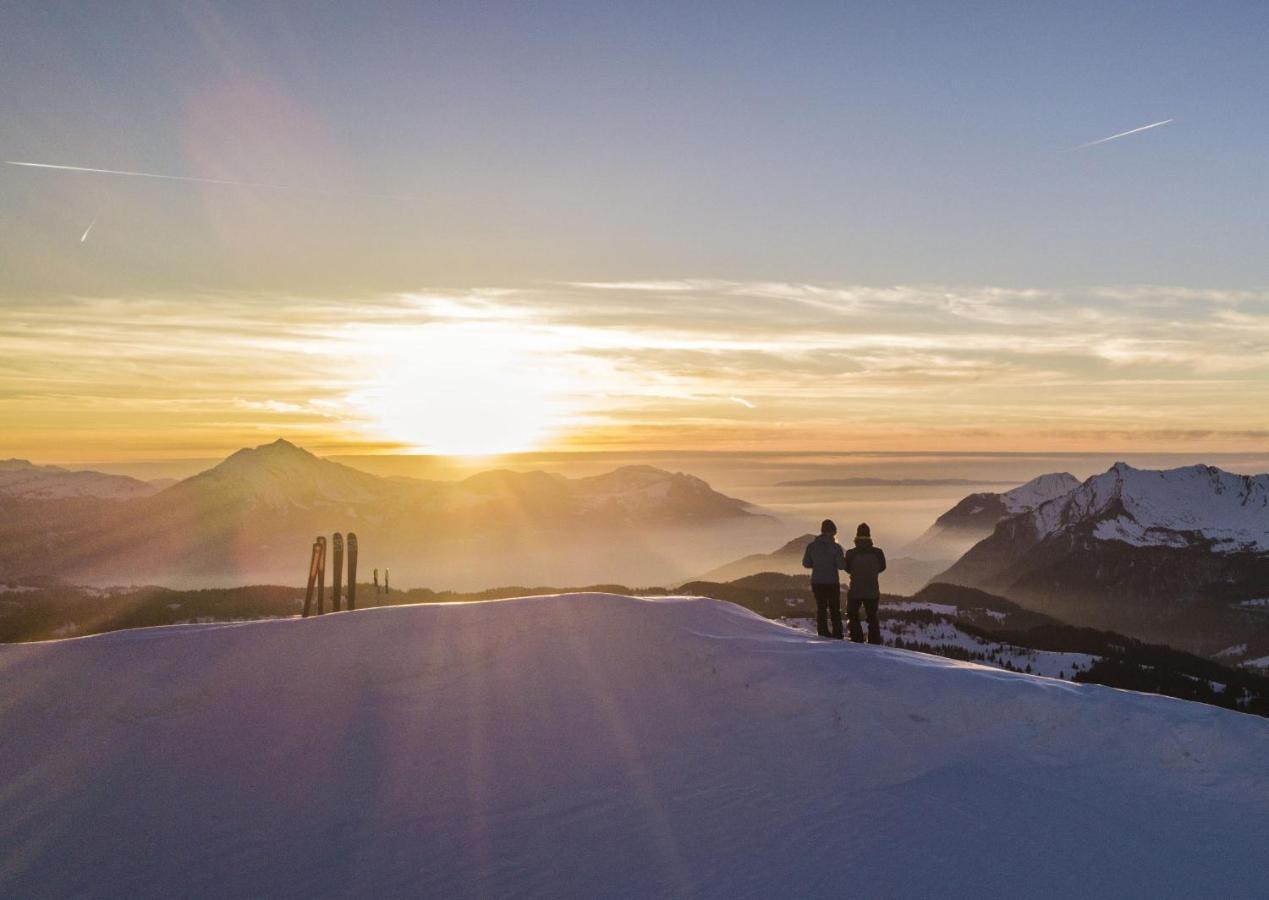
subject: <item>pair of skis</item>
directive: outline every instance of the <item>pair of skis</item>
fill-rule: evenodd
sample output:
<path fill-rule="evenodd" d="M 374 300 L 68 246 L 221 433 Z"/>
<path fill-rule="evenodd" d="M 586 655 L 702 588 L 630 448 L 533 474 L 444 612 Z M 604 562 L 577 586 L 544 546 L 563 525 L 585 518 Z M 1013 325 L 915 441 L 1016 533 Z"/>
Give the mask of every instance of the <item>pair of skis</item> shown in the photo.
<path fill-rule="evenodd" d="M 325 536 L 318 536 L 313 543 L 309 573 L 302 616 L 307 618 L 312 612 L 314 593 L 316 587 L 316 613 L 321 616 L 325 611 L 324 598 L 327 542 Z M 343 534 L 335 533 L 332 537 L 333 550 L 332 611 L 340 612 L 345 546 Z M 348 558 L 347 563 L 348 584 L 347 597 L 349 610 L 356 609 L 356 579 L 358 548 L 356 535 L 349 532 L 347 543 Z"/>

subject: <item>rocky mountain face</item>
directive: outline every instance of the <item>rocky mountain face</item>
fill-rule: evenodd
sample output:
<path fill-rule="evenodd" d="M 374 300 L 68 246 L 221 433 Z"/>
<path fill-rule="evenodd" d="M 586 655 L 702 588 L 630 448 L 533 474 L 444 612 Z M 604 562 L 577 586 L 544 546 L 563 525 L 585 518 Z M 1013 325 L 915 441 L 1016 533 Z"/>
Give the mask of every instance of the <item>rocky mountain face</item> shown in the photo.
<path fill-rule="evenodd" d="M 957 558 L 977 542 L 990 535 L 999 521 L 1011 516 L 1030 511 L 1051 500 L 1062 496 L 1079 487 L 1080 481 L 1069 473 L 1053 473 L 1039 476 L 1023 485 L 1003 493 L 985 492 L 970 494 L 938 518 L 923 535 L 903 550 L 903 554 L 921 559 L 950 561 Z"/>
<path fill-rule="evenodd" d="M 395 583 L 474 588 L 510 583 L 562 583 L 613 577 L 644 583 L 682 578 L 712 561 L 717 562 L 778 532 L 778 522 L 741 500 L 720 494 L 695 477 L 636 465 L 591 478 L 571 479 L 540 472 L 491 471 L 454 482 L 379 477 L 318 457 L 284 440 L 233 454 L 217 466 L 152 495 L 126 501 L 87 501 L 74 511 L 65 501 L 23 501 L 22 517 L 36 524 L 0 553 L 0 576 L 51 574 L 97 583 L 227 584 L 257 580 L 290 583 L 304 580 L 310 543 L 316 534 L 356 531 L 361 541 L 363 570 L 391 568 Z"/>
<path fill-rule="evenodd" d="M 1255 601 L 1269 596 L 1269 475 L 1243 476 L 1202 465 L 1163 471 L 1139 470 L 1120 462 L 1070 492 L 1001 521 L 990 536 L 974 546 L 938 579 L 999 593 L 1069 621 L 1104 627 L 1213 656 L 1247 639 L 1260 644 L 1269 622 Z"/>

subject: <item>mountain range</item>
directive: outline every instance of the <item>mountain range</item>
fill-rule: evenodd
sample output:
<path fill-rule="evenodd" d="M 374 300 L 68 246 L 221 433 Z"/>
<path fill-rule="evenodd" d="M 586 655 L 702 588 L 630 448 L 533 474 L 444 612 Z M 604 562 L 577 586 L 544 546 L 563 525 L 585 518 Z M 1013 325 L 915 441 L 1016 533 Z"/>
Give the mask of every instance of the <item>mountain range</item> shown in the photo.
<path fill-rule="evenodd" d="M 391 569 L 399 582 L 470 588 L 500 583 L 615 578 L 641 583 L 685 577 L 779 532 L 777 521 L 744 501 L 718 493 L 697 477 L 644 466 L 628 466 L 602 475 L 573 479 L 541 472 L 489 471 L 455 482 L 379 477 L 316 456 L 282 439 L 267 445 L 238 451 L 215 467 L 159 491 L 125 498 L 81 494 L 66 497 L 0 496 L 0 577 L 50 573 L 88 583 L 161 583 L 186 586 L 267 581 L 286 583 L 304 579 L 313 535 L 355 531 L 361 540 L 361 569 Z"/>
<path fill-rule="evenodd" d="M 188 588 L 252 583 L 303 584 L 313 535 L 355 531 L 361 543 L 361 575 L 391 568 L 395 585 L 469 591 L 511 584 L 621 583 L 639 585 L 730 582 L 769 571 L 802 577 L 801 552 L 813 536 L 806 533 L 766 551 L 782 533 L 781 522 L 742 500 L 719 493 L 699 478 L 647 466 L 628 466 L 597 476 L 570 478 L 543 472 L 487 471 L 456 482 L 379 476 L 317 457 L 285 440 L 239 451 L 206 471 L 166 487 L 129 478 L 12 461 L 0 464 L 0 581 L 48 574 L 86 585 L 157 584 Z M 1082 483 L 1067 473 L 1046 474 L 1008 492 L 972 494 L 941 515 L 918 542 L 893 552 L 882 588 L 896 594 L 913 594 L 931 579 L 992 592 L 1053 618 L 1167 644 L 1228 663 L 1253 662 L 1269 652 L 1269 475 L 1243 477 L 1204 465 L 1151 472 L 1120 463 Z M 959 542 L 971 546 L 952 564 L 916 552 Z"/>
<path fill-rule="evenodd" d="M 1119 462 L 1066 493 L 998 522 L 991 535 L 975 545 L 937 579 L 993 592 L 1069 621 L 1122 631 L 1147 640 L 1161 641 L 1206 655 L 1226 654 L 1252 637 L 1259 641 L 1269 630 L 1269 617 L 1260 604 L 1269 596 L 1269 475 L 1244 476 L 1201 465 L 1162 471 L 1140 470 Z"/>
<path fill-rule="evenodd" d="M 29 499 L 61 499 L 79 497 L 92 497 L 106 499 L 131 499 L 156 493 L 173 482 L 169 480 L 157 481 L 144 481 L 126 476 L 90 471 L 73 470 L 51 465 L 36 465 L 24 459 L 0 460 L 0 497 L 11 497 Z"/>

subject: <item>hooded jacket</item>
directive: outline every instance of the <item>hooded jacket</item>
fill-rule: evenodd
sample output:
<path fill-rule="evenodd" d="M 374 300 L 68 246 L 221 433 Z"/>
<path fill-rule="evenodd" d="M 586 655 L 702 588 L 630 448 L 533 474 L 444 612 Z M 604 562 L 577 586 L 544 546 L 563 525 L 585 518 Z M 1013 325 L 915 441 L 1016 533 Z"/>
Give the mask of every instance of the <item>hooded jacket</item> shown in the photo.
<path fill-rule="evenodd" d="M 840 585 L 838 571 L 845 568 L 845 551 L 832 535 L 822 534 L 809 543 L 804 553 L 802 564 L 804 568 L 811 569 L 811 584 Z"/>
<path fill-rule="evenodd" d="M 886 569 L 886 561 L 884 552 L 873 544 L 870 538 L 857 537 L 854 542 L 855 546 L 845 553 L 844 568 L 850 575 L 850 585 L 848 591 L 848 599 L 879 599 L 880 595 L 878 575 Z"/>

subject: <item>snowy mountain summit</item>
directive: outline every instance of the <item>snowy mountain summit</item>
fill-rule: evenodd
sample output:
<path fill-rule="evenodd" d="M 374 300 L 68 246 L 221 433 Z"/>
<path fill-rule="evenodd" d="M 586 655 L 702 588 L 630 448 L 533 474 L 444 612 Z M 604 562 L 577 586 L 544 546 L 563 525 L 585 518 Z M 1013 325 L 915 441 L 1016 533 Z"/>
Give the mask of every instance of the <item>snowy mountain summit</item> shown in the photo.
<path fill-rule="evenodd" d="M 1062 531 L 1090 525 L 1095 539 L 1120 541 L 1136 546 L 1188 547 L 1198 545 L 1216 553 L 1269 553 L 1269 475 L 1248 476 L 1232 474 L 1215 467 L 1200 465 L 1160 471 L 1140 470 L 1119 461 L 1102 475 L 1094 476 L 1074 490 L 1034 509 L 1027 523 L 1040 540 Z"/>
<path fill-rule="evenodd" d="M 1001 503 L 1007 515 L 1012 515 L 1032 510 L 1049 501 L 1066 495 L 1079 486 L 1081 482 L 1071 474 L 1063 472 L 1041 475 L 1018 487 L 999 495 Z"/>
<path fill-rule="evenodd" d="M 723 602 L 693 598 L 649 600 L 602 594 L 577 594 L 493 602 L 381 608 L 301 620 L 143 629 L 59 642 L 0 646 L 7 689 L 0 721 L 0 896 L 799 896 L 1264 896 L 1263 835 L 1269 827 L 1269 721 L 1213 707 L 1011 673 L 911 652 L 822 641 Z"/>
<path fill-rule="evenodd" d="M 1244 476 L 1202 465 L 1165 470 L 1140 470 L 1121 462 L 1031 511 L 1003 519 L 989 536 L 976 544 L 937 579 L 999 594 L 1061 619 L 1107 629 L 1209 655 L 1254 637 L 1263 623 L 1243 605 L 1264 597 L 1269 578 L 1269 475 Z"/>

